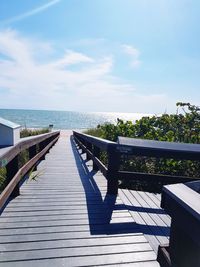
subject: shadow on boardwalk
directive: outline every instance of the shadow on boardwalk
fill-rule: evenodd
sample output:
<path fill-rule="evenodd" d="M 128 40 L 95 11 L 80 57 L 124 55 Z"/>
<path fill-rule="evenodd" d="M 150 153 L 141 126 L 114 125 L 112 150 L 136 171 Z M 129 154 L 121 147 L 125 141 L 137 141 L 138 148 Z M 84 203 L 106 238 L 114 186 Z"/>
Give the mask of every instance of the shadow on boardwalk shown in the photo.
<path fill-rule="evenodd" d="M 127 211 L 127 210 L 152 213 L 164 213 L 161 209 L 138 207 L 121 204 L 116 204 L 117 197 L 112 195 L 106 194 L 105 195 L 100 190 L 94 178 L 96 171 L 90 171 L 86 163 L 87 161 L 82 158 L 78 148 L 71 136 L 71 142 L 72 148 L 76 162 L 77 167 L 82 184 L 85 191 L 87 206 L 90 231 L 91 235 L 104 234 L 111 235 L 115 234 L 136 233 L 141 232 L 148 235 L 161 235 L 165 236 L 167 231 L 169 231 L 169 227 L 166 226 L 160 227 L 152 225 L 149 227 L 148 225 L 138 224 L 133 221 L 131 223 L 130 220 L 127 223 L 126 221 L 120 222 L 121 217 L 116 217 L 113 221 L 112 218 L 113 212 Z"/>

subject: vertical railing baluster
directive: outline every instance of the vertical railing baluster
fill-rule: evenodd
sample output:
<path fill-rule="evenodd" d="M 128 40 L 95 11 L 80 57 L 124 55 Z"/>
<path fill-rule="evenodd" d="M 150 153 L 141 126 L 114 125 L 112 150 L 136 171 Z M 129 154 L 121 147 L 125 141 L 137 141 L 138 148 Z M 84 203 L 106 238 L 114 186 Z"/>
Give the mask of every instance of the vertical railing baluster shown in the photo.
<path fill-rule="evenodd" d="M 45 140 L 39 143 L 39 150 L 40 152 L 45 148 L 47 144 L 47 140 Z M 41 158 L 41 160 L 45 160 L 45 156 L 44 154 Z"/>
<path fill-rule="evenodd" d="M 32 145 L 34 146 L 29 147 L 29 159 L 31 159 L 37 154 L 36 145 Z"/>
<path fill-rule="evenodd" d="M 15 175 L 19 169 L 19 159 L 18 155 L 14 157 L 6 166 L 6 183 L 9 184 L 9 183 Z M 15 187 L 10 196 L 13 198 L 19 195 L 20 194 L 19 183 L 15 186 Z"/>
<path fill-rule="evenodd" d="M 93 155 L 99 159 L 100 155 L 100 148 L 94 145 L 93 146 Z M 98 171 L 99 169 L 95 162 L 93 160 L 93 170 Z"/>
<path fill-rule="evenodd" d="M 91 153 L 92 151 L 92 144 L 89 142 L 87 142 L 87 148 Z M 88 153 L 87 152 L 86 159 L 89 160 L 90 160 L 90 157 Z"/>
<path fill-rule="evenodd" d="M 34 145 L 30 147 L 29 146 L 28 152 L 29 150 L 29 160 L 31 160 L 37 153 L 37 147 L 38 146 Z M 35 171 L 36 170 L 36 166 L 35 166 L 31 169 Z"/>

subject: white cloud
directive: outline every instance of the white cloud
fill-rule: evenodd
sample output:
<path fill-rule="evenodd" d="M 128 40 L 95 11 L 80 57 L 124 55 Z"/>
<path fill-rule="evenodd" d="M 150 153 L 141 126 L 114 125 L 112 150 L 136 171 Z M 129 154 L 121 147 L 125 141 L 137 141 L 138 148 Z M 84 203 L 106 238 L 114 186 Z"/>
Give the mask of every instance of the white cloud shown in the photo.
<path fill-rule="evenodd" d="M 135 68 L 136 67 L 138 67 L 141 63 L 140 59 L 139 61 L 140 52 L 139 50 L 132 46 L 125 44 L 122 45 L 123 52 L 130 56 L 131 60 L 131 66 Z"/>
<path fill-rule="evenodd" d="M 140 54 L 139 50 L 132 46 L 124 44 L 124 45 L 121 46 L 123 47 L 125 52 L 130 55 L 136 58 L 138 58 Z"/>
<path fill-rule="evenodd" d="M 95 61 L 91 58 L 81 53 L 75 52 L 71 50 L 67 50 L 64 56 L 60 59 L 50 64 L 52 67 L 56 67 L 60 68 L 67 67 L 65 66 L 81 63 L 87 63 L 87 62 L 91 63 Z"/>
<path fill-rule="evenodd" d="M 83 53 L 71 50 L 67 50 L 60 58 L 55 58 L 54 50 L 50 44 L 41 42 L 34 40 L 34 43 L 29 39 L 23 37 L 14 31 L 9 30 L 0 32 L 0 109 L 1 108 L 23 108 L 46 109 L 74 110 L 93 111 L 145 112 L 152 112 L 151 104 L 155 111 L 163 110 L 163 103 L 167 103 L 168 99 L 165 95 L 147 95 L 139 94 L 133 85 L 125 82 L 113 75 L 114 62 L 113 56 L 109 56 L 101 58 L 93 58 Z M 44 51 L 45 47 L 47 47 L 48 53 L 48 61 L 37 60 Z M 1 89 L 4 89 L 2 94 Z"/>
<path fill-rule="evenodd" d="M 22 20 L 26 18 L 37 14 L 40 13 L 54 5 L 60 2 L 62 0 L 53 0 L 49 2 L 47 2 L 47 3 L 37 7 L 31 10 L 19 15 L 9 18 L 8 19 L 1 22 L 3 24 L 8 24 L 18 21 Z"/>

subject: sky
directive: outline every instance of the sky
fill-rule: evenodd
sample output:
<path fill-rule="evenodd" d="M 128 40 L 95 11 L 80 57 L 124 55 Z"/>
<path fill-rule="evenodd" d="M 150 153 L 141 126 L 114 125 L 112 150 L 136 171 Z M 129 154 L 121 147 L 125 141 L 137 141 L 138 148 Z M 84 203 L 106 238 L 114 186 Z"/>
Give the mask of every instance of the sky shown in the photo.
<path fill-rule="evenodd" d="M 134 112 L 159 114 L 165 112 L 176 112 L 176 102 L 189 102 L 196 105 L 200 105 L 200 18 L 199 14 L 200 6 L 200 0 L 41 0 L 20 0 L 16 1 L 0 0 L 0 108 L 38 109 L 107 112 Z"/>

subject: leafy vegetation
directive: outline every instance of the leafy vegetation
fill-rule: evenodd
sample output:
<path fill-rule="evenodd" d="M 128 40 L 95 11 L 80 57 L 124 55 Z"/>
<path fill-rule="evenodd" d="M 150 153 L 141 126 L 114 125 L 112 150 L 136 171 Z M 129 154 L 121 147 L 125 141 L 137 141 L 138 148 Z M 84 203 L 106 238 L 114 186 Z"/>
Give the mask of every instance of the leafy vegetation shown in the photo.
<path fill-rule="evenodd" d="M 6 172 L 6 168 L 5 167 L 1 167 L 0 170 L 0 193 L 5 186 L 5 182 Z"/>
<path fill-rule="evenodd" d="M 165 114 L 158 116 L 144 117 L 134 123 L 131 121 L 125 121 L 118 119 L 116 124 L 107 123 L 103 125 L 98 125 L 97 128 L 86 131 L 86 133 L 113 141 L 117 141 L 119 135 L 127 137 L 154 140 L 174 142 L 195 143 L 200 145 L 200 108 L 189 103 L 185 103 L 177 102 L 177 110 L 176 114 Z M 140 172 L 153 173 L 196 177 L 200 177 L 200 162 L 196 162 L 187 160 L 179 160 L 169 159 L 132 156 L 128 158 L 124 158 L 120 168 L 123 170 Z M 130 182 L 121 181 L 121 186 L 137 189 L 142 189 L 147 188 L 152 191 L 159 191 L 162 186 L 162 181 L 160 181 L 159 185 L 151 185 L 145 181 L 142 184 L 141 181 L 128 181 Z M 104 153 L 101 158 L 105 163 L 106 158 Z"/>
<path fill-rule="evenodd" d="M 118 136 L 122 136 L 154 140 L 179 142 L 192 143 L 200 143 L 200 108 L 195 106 L 188 103 L 182 103 L 178 102 L 177 105 L 177 114 L 164 114 L 160 116 L 144 117 L 134 123 L 131 121 L 125 121 L 118 119 L 117 124 L 107 123 L 103 125 L 98 125 L 97 128 L 86 131 L 89 134 L 107 139 L 113 141 L 117 141 Z M 179 113 L 180 106 L 184 113 Z"/>
<path fill-rule="evenodd" d="M 29 136 L 33 136 L 41 134 L 48 133 L 50 131 L 49 128 L 35 129 L 31 129 L 25 128 L 21 130 L 20 133 L 20 138 L 28 137 Z"/>

